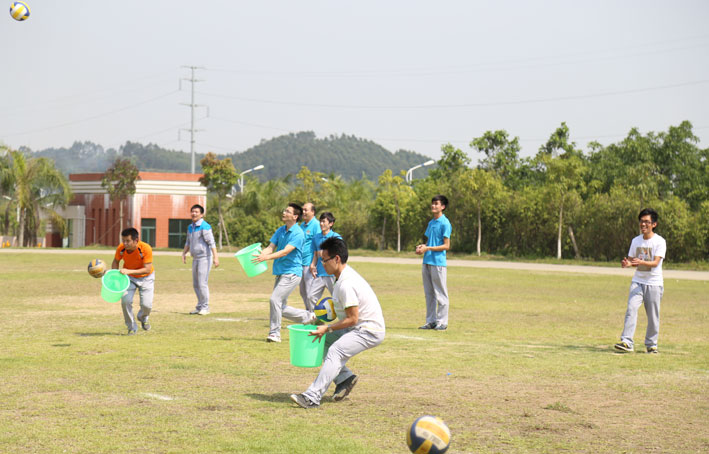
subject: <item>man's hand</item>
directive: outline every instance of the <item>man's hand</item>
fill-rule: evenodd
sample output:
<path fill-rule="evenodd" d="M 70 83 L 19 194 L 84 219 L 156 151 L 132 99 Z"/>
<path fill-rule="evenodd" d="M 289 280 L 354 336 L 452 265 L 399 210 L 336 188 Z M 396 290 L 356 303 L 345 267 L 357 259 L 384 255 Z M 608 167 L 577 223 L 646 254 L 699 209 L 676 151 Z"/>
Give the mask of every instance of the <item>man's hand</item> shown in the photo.
<path fill-rule="evenodd" d="M 320 342 L 322 338 L 327 332 L 329 326 L 327 325 L 321 325 L 315 330 L 310 332 L 308 336 L 314 336 L 313 343 L 317 340 Z"/>

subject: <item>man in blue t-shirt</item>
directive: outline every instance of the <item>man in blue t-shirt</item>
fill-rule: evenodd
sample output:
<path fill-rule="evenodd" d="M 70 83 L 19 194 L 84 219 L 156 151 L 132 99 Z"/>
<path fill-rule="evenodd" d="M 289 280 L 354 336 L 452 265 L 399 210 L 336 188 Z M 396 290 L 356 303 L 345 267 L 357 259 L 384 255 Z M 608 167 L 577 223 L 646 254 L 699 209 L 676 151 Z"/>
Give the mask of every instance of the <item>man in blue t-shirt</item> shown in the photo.
<path fill-rule="evenodd" d="M 335 221 L 334 215 L 329 212 L 323 212 L 319 217 L 320 232 L 316 233 L 312 241 L 312 258 L 310 266 L 310 273 L 314 276 L 310 286 L 309 303 L 313 309 L 321 297 L 326 287 L 332 296 L 335 281 L 335 276 L 327 273 L 322 263 L 322 252 L 320 249 L 321 244 L 327 239 L 332 238 L 342 238 L 339 234 L 333 231 L 332 227 Z"/>
<path fill-rule="evenodd" d="M 312 244 L 314 236 L 320 232 L 320 227 L 318 221 L 315 217 L 315 206 L 311 203 L 305 203 L 303 206 L 302 222 L 300 226 L 304 234 L 304 240 L 302 254 L 302 278 L 300 284 L 300 294 L 305 306 L 305 310 L 313 311 L 314 306 L 310 304 L 309 294 L 313 279 L 313 276 L 310 271 L 310 267 L 313 256 Z"/>
<path fill-rule="evenodd" d="M 299 284 L 302 274 L 302 250 L 304 239 L 303 231 L 297 223 L 300 219 L 303 211 L 301 207 L 294 203 L 289 203 L 287 208 L 283 210 L 282 215 L 283 226 L 278 229 L 271 238 L 269 246 L 251 261 L 255 263 L 273 259 L 273 273 L 276 277 L 272 294 L 270 300 L 270 329 L 266 342 L 281 342 L 280 330 L 282 317 L 303 324 L 313 323 L 317 320 L 313 312 L 288 306 L 287 301 L 289 295 Z"/>
<path fill-rule="evenodd" d="M 426 304 L 426 323 L 418 329 L 446 330 L 448 326 L 449 300 L 446 281 L 447 277 L 446 251 L 450 249 L 451 224 L 443 212 L 447 208 L 448 200 L 444 195 L 438 195 L 432 198 L 431 209 L 433 218 L 429 223 L 425 233 L 427 240 L 426 244 L 419 244 L 416 248 L 416 254 L 424 256 L 423 260 L 422 273 Z"/>

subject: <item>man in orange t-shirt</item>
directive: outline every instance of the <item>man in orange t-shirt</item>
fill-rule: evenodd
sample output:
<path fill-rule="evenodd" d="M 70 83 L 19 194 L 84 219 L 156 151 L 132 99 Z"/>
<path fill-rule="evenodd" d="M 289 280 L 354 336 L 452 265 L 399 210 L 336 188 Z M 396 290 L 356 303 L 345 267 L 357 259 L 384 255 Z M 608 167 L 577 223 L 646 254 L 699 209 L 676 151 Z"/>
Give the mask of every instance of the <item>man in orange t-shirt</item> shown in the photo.
<path fill-rule="evenodd" d="M 134 335 L 137 331 L 136 318 L 141 324 L 142 328 L 147 331 L 151 328 L 148 319 L 151 312 L 154 292 L 154 269 L 152 265 L 153 259 L 151 246 L 145 242 L 139 241 L 139 232 L 134 228 L 127 228 L 121 232 L 122 242 L 117 248 L 112 265 L 112 269 L 119 269 L 119 263 L 123 260 L 123 266 L 120 270 L 121 273 L 128 276 L 130 280 L 130 284 L 121 301 L 124 318 L 128 331 L 127 335 Z M 140 309 L 135 320 L 133 314 L 133 299 L 136 289 L 140 292 Z"/>

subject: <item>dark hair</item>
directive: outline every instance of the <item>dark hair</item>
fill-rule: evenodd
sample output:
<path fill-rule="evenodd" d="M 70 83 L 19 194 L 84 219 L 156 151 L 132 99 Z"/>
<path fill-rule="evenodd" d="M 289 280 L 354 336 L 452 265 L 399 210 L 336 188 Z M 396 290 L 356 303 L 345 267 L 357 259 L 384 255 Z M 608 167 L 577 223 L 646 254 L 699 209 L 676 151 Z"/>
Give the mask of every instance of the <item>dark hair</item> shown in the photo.
<path fill-rule="evenodd" d="M 137 240 L 139 237 L 139 233 L 135 228 L 131 227 L 125 229 L 121 232 L 121 236 L 123 237 L 130 236 L 133 240 Z"/>
<path fill-rule="evenodd" d="M 193 209 L 198 208 L 200 210 L 201 214 L 204 214 L 205 210 L 204 207 L 198 204 L 194 204 L 190 209 L 190 211 L 195 210 Z"/>
<path fill-rule="evenodd" d="M 297 221 L 300 221 L 302 217 L 302 214 L 303 210 L 301 206 L 295 203 L 289 203 L 288 206 L 294 209 L 294 214 L 298 215 L 297 216 Z"/>
<path fill-rule="evenodd" d="M 646 208 L 642 210 L 638 216 L 638 220 L 645 216 L 650 215 L 652 223 L 657 223 L 659 218 L 658 213 L 654 210 L 650 208 Z"/>
<path fill-rule="evenodd" d="M 346 263 L 348 259 L 348 250 L 345 241 L 340 238 L 332 237 L 327 239 L 320 245 L 320 249 L 328 252 L 329 257 L 334 257 L 335 255 L 340 256 L 341 263 Z"/>
<path fill-rule="evenodd" d="M 324 212 L 320 215 L 319 220 L 327 219 L 331 224 L 334 224 L 335 220 L 335 219 L 334 215 L 330 212 Z"/>
<path fill-rule="evenodd" d="M 446 196 L 442 195 L 437 195 L 433 197 L 431 201 L 432 203 L 436 201 L 438 201 L 444 206 L 443 211 L 448 207 L 448 200 Z"/>

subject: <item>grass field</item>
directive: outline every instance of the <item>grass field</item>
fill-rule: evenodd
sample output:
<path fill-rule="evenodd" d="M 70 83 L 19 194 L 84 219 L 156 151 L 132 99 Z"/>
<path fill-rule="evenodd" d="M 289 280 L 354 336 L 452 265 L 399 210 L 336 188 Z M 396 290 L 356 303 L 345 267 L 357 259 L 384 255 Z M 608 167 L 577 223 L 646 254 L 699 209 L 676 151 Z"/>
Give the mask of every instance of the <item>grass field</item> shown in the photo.
<path fill-rule="evenodd" d="M 361 380 L 348 399 L 335 403 L 327 396 L 318 410 L 304 410 L 289 402 L 289 394 L 305 390 L 318 372 L 289 365 L 288 332 L 283 329 L 283 344 L 266 344 L 271 275 L 247 279 L 235 259 L 224 258 L 210 278 L 212 315 L 203 317 L 186 315 L 194 306 L 190 267 L 175 256 L 156 256 L 156 292 L 151 332 L 126 337 L 119 303 L 109 304 L 100 299 L 100 282 L 87 276 L 86 265 L 95 254 L 0 253 L 0 453 L 406 453 L 405 430 L 416 417 L 429 413 L 444 418 L 454 435 L 449 453 L 582 453 L 709 452 L 709 282 L 666 279 L 662 306 L 659 356 L 641 353 L 646 319 L 641 309 L 636 336 L 637 353 L 618 355 L 611 348 L 621 332 L 629 280 L 623 277 L 450 267 L 451 320 L 448 332 L 419 331 L 425 314 L 419 266 L 357 263 L 352 265 L 371 283 L 383 306 L 388 332 L 383 344 L 352 359 L 349 364 Z M 290 303 L 303 307 L 294 294 Z M 110 251 L 98 257 L 110 261 Z"/>

